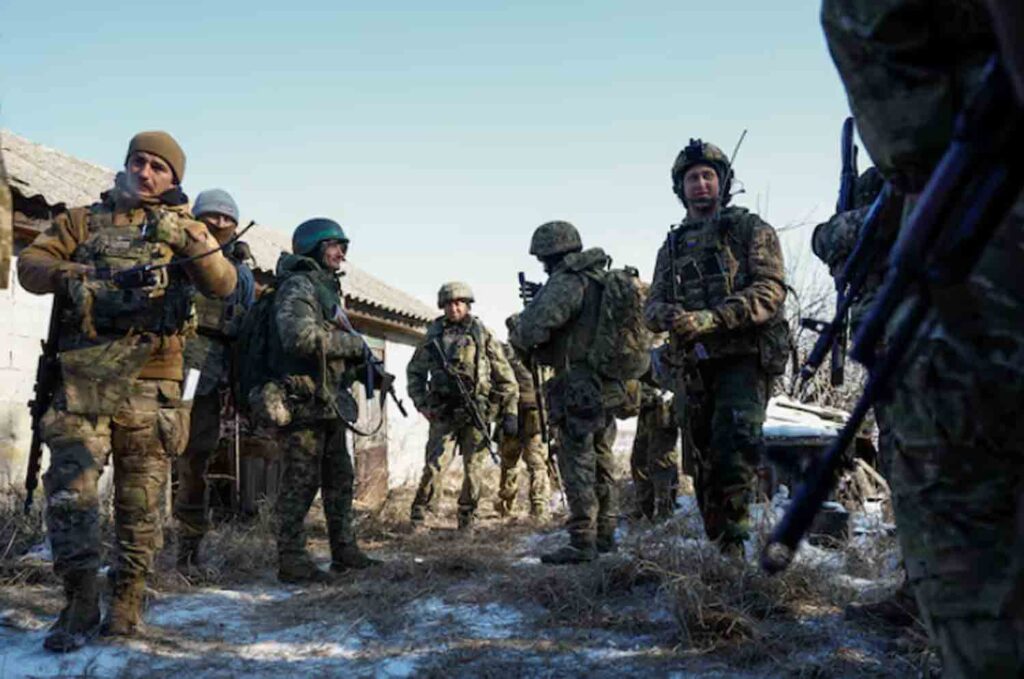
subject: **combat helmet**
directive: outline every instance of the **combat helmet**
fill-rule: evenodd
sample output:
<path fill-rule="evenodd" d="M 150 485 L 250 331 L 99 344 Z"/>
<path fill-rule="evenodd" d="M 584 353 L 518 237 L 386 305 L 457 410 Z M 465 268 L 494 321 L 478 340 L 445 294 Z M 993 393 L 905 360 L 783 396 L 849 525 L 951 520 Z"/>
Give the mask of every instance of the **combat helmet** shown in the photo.
<path fill-rule="evenodd" d="M 341 226 L 333 220 L 326 218 L 314 218 L 305 221 L 295 228 L 292 238 L 292 250 L 294 254 L 309 256 L 314 254 L 319 243 L 328 240 L 337 240 L 347 245 L 349 240 Z"/>
<path fill-rule="evenodd" d="M 446 303 L 457 300 L 462 300 L 471 303 L 475 301 L 472 289 L 467 283 L 459 281 L 454 281 L 443 284 L 438 292 L 438 308 L 443 308 Z"/>
<path fill-rule="evenodd" d="M 531 241 L 529 253 L 539 258 L 543 258 L 582 250 L 582 242 L 579 232 L 571 223 L 564 221 L 551 221 L 543 224 L 534 231 Z"/>
<path fill-rule="evenodd" d="M 683 181 L 686 171 L 697 164 L 706 164 L 714 169 L 719 178 L 721 195 L 721 207 L 727 205 L 731 197 L 730 193 L 733 176 L 731 165 L 727 156 L 720 148 L 713 144 L 705 142 L 698 138 L 691 138 L 689 143 L 677 156 L 671 170 L 671 176 L 673 187 L 673 191 L 682 202 L 686 205 Z"/>

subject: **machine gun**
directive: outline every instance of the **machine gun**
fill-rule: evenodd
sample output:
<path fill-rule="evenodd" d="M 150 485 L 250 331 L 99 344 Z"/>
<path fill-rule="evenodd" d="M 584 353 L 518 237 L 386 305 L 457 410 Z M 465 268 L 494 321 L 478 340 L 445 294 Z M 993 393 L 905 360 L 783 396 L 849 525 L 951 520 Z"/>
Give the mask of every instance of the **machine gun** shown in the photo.
<path fill-rule="evenodd" d="M 438 338 L 431 339 L 431 344 L 441 362 L 442 368 L 449 380 L 455 384 L 461 401 L 470 417 L 475 428 L 479 430 L 487 445 L 488 452 L 495 464 L 501 464 L 495 451 L 495 445 L 488 428 L 487 423 L 484 419 L 471 393 L 460 375 L 453 368 L 448 356 Z"/>
<path fill-rule="evenodd" d="M 841 315 L 837 312 L 831 324 L 813 319 L 800 319 L 801 327 L 815 331 L 822 335 L 812 352 L 813 364 L 810 357 L 801 370 L 801 378 L 804 383 L 823 361 L 823 352 L 831 352 L 830 384 L 839 387 L 844 383 L 845 372 L 846 348 L 848 337 L 850 303 L 845 303 L 847 296 L 846 286 L 841 283 L 841 276 L 835 279 L 836 299 L 836 309 L 845 308 L 845 312 Z M 857 157 L 858 149 L 854 141 L 854 119 L 848 116 L 843 124 L 841 135 L 841 168 L 840 186 L 836 209 L 837 215 L 855 209 L 855 186 L 858 173 L 857 166 Z M 868 230 L 862 227 L 862 232 Z"/>
<path fill-rule="evenodd" d="M 561 491 L 563 507 L 568 511 L 567 501 L 558 466 L 557 451 L 553 439 L 548 419 L 548 413 L 540 367 L 533 355 L 527 359 L 527 366 L 531 374 L 538 411 L 539 424 L 543 441 L 548 451 L 547 464 L 549 474 Z M 525 272 L 519 271 L 518 276 L 520 297 L 525 308 L 538 294 L 543 284 L 526 280 Z"/>
<path fill-rule="evenodd" d="M 987 65 L 981 86 L 958 117 L 950 145 L 929 178 L 916 207 L 893 245 L 885 282 L 869 314 L 855 336 L 851 356 L 870 370 L 865 389 L 842 430 L 822 458 L 816 461 L 780 523 L 776 526 L 760 558 L 763 569 L 776 573 L 790 564 L 800 541 L 835 484 L 844 452 L 853 440 L 873 402 L 889 388 L 920 336 L 928 334 L 933 323 L 927 320 L 932 303 L 930 285 L 945 286 L 963 281 L 979 260 L 984 249 L 1016 201 L 1024 184 L 1024 160 L 1018 152 L 1024 142 L 1024 109 L 1016 101 L 1005 73 L 994 56 Z M 884 351 L 879 353 L 880 340 L 887 334 Z M 898 307 L 898 321 L 889 328 Z"/>
<path fill-rule="evenodd" d="M 57 388 L 60 383 L 60 367 L 58 355 L 58 338 L 62 307 L 60 295 L 54 295 L 46 340 L 42 342 L 42 352 L 38 359 L 33 397 L 29 402 L 32 432 L 25 483 L 26 496 L 23 509 L 26 515 L 30 513 L 33 502 L 33 494 L 38 485 L 38 480 L 41 467 L 42 447 L 41 421 L 53 400 Z"/>

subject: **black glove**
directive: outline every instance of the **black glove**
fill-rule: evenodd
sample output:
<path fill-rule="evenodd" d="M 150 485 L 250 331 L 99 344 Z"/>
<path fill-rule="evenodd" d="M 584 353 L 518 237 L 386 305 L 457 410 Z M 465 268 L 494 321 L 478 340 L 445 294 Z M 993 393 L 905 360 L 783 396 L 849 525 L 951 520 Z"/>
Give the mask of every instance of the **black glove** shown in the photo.
<path fill-rule="evenodd" d="M 507 414 L 503 416 L 502 425 L 502 431 L 505 436 L 514 437 L 518 435 L 519 428 L 518 423 L 518 416 L 511 414 Z"/>

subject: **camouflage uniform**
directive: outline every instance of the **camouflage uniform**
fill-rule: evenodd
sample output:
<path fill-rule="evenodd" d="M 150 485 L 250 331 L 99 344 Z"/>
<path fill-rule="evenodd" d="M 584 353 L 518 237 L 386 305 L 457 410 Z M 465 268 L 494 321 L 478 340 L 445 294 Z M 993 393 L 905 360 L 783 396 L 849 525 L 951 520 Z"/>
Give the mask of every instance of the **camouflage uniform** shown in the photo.
<path fill-rule="evenodd" d="M 679 425 L 675 414 L 674 399 L 665 401 L 662 390 L 642 380 L 640 412 L 637 419 L 636 430 L 630 463 L 638 509 L 643 516 L 650 519 L 667 517 L 673 513 L 678 490 L 680 457 L 678 445 Z"/>
<path fill-rule="evenodd" d="M 512 512 L 518 492 L 518 465 L 521 458 L 526 464 L 530 480 L 529 493 L 531 516 L 542 517 L 546 510 L 548 499 L 548 473 L 546 464 L 547 452 L 546 445 L 542 438 L 541 425 L 536 398 L 533 376 L 530 370 L 509 344 L 502 344 L 503 349 L 516 376 L 519 390 L 519 423 L 517 436 L 502 436 L 500 449 L 501 457 L 501 481 L 496 505 L 503 516 Z"/>
<path fill-rule="evenodd" d="M 200 377 L 193 401 L 188 445 L 177 463 L 178 486 L 174 506 L 174 515 L 179 523 L 179 561 L 193 560 L 199 541 L 208 529 L 206 498 L 206 473 L 210 462 L 217 452 L 221 433 L 222 402 L 230 388 L 232 346 L 245 310 L 252 306 L 255 298 L 255 280 L 248 266 L 229 257 L 236 270 L 238 283 L 232 295 L 224 300 L 214 299 L 198 294 L 194 297 L 197 321 L 197 335 L 187 341 L 184 355 L 186 369 L 200 370 Z"/>
<path fill-rule="evenodd" d="M 1021 444 L 1024 432 L 1019 404 L 1024 403 L 1024 288 L 1020 271 L 1024 234 L 1024 200 L 1019 200 L 964 283 L 932 291 L 934 323 L 909 360 L 889 399 L 896 449 L 892 473 L 898 528 L 908 573 L 929 631 L 941 650 L 945 676 L 1024 676 L 1024 461 Z M 823 4 L 822 18 L 831 53 L 843 78 L 862 138 L 878 168 L 896 187 L 912 194 L 919 192 L 951 138 L 953 119 L 979 78 L 981 66 L 996 49 L 987 14 L 981 2 L 929 2 L 898 0 L 883 3 L 829 1 Z"/>
<path fill-rule="evenodd" d="M 291 421 L 281 428 L 284 470 L 277 499 L 279 576 L 283 581 L 317 579 L 319 573 L 307 553 L 304 520 L 319 489 L 323 498 L 333 570 L 342 570 L 352 562 L 362 562 L 354 534 L 352 509 L 354 473 L 346 442 L 346 419 L 354 422 L 357 409 L 345 371 L 364 362 L 364 347 L 360 339 L 343 331 L 334 323 L 334 309 L 343 303 L 338 276 L 320 265 L 314 258 L 284 253 L 277 264 L 278 287 L 273 300 L 273 330 L 271 337 L 270 365 L 278 386 L 285 395 Z"/>
<path fill-rule="evenodd" d="M 454 458 L 457 446 L 463 458 L 464 480 L 458 501 L 459 525 L 466 528 L 472 523 L 481 492 L 481 472 L 488 453 L 485 437 L 474 424 L 462 403 L 457 388 L 445 372 L 432 342 L 438 339 L 449 359 L 451 367 L 469 389 L 485 422 L 497 417 L 518 416 L 518 387 L 515 374 L 493 333 L 470 314 L 455 324 L 442 316 L 434 320 L 427 330 L 425 341 L 418 346 L 407 367 L 407 387 L 409 396 L 418 410 L 429 415 L 430 425 L 424 469 L 411 510 L 412 521 L 423 521 L 425 509 L 436 513 L 441 496 L 440 481 L 444 471 Z"/>
<path fill-rule="evenodd" d="M 111 454 L 114 466 L 116 556 L 113 569 L 114 597 L 105 627 L 113 633 L 131 632 L 139 621 L 144 580 L 162 540 L 160 512 L 170 461 L 185 448 L 189 424 L 188 404 L 181 401 L 183 335 L 190 320 L 192 283 L 207 295 L 227 296 L 236 285 L 235 271 L 219 252 L 181 266 L 164 269 L 149 286 L 121 290 L 110 281 L 84 277 L 84 265 L 120 269 L 140 263 L 162 263 L 215 249 L 218 245 L 202 224 L 188 219 L 187 200 L 177 187 L 156 201 L 142 203 L 128 188 L 120 174 L 113 189 L 97 204 L 63 213 L 18 257 L 18 278 L 25 289 L 36 294 L 55 293 L 64 309 L 61 318 L 60 357 L 63 382 L 41 423 L 42 436 L 50 451 L 50 465 L 43 479 L 47 498 L 46 518 L 56 573 L 64 578 L 68 604 L 55 630 L 73 609 L 83 588 L 95 590 L 93 579 L 100 564 L 98 477 Z M 174 247 L 144 239 L 141 227 L 148 218 L 143 208 L 163 210 L 164 217 L 187 234 L 185 242 Z M 56 650 L 71 650 L 79 645 L 68 644 Z"/>
<path fill-rule="evenodd" d="M 783 313 L 785 293 L 782 252 L 774 229 L 756 215 L 737 207 L 722 207 L 716 219 L 703 220 L 687 217 L 670 235 L 658 252 L 653 281 L 645 312 L 649 327 L 656 332 L 672 331 L 673 318 L 682 312 L 709 312 L 715 320 L 715 329 L 687 342 L 672 332 L 667 355 L 674 377 L 681 426 L 693 441 L 696 458 L 695 488 L 708 536 L 729 551 L 738 551 L 749 534 L 749 506 L 754 488 L 755 472 L 763 445 L 762 428 L 773 376 L 781 373 L 788 355 L 788 332 Z"/>
<path fill-rule="evenodd" d="M 0 289 L 8 288 L 10 275 L 10 262 L 12 254 L 13 232 L 13 197 L 9 187 L 3 161 L 3 154 L 0 152 Z"/>
<path fill-rule="evenodd" d="M 588 275 L 605 270 L 610 258 L 598 247 L 578 252 L 570 252 L 554 266 L 539 293 L 522 312 L 510 336 L 510 343 L 518 350 L 531 353 L 540 363 L 554 368 L 554 377 L 546 384 L 551 424 L 558 429 L 559 452 L 558 461 L 570 514 L 567 524 L 570 540 L 566 555 L 575 550 L 575 557 L 563 560 L 557 552 L 555 564 L 592 559 L 596 550 L 614 550 L 617 516 L 617 502 L 614 484 L 615 468 L 613 451 L 616 429 L 613 413 L 627 401 L 624 382 L 604 378 L 587 362 L 587 353 L 597 329 L 602 287 Z"/>

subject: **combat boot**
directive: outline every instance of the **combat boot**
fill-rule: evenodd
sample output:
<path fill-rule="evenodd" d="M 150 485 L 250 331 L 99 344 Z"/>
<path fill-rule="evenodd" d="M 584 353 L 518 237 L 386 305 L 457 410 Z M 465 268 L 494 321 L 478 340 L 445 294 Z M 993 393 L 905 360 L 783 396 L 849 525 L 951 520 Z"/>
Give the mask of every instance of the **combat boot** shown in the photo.
<path fill-rule="evenodd" d="M 181 535 L 178 540 L 178 548 L 176 566 L 177 570 L 184 574 L 190 574 L 192 571 L 200 566 L 199 555 L 199 549 L 202 539 L 202 535 L 194 536 L 187 536 Z"/>
<path fill-rule="evenodd" d="M 597 558 L 597 549 L 593 540 L 589 540 L 572 539 L 569 545 L 564 546 L 554 551 L 541 555 L 540 559 L 542 563 L 556 565 L 578 564 L 593 561 Z"/>
<path fill-rule="evenodd" d="M 100 616 L 99 593 L 96 572 L 92 570 L 78 570 L 65 574 L 64 585 L 66 603 L 57 620 L 51 627 L 43 643 L 44 648 L 52 652 L 63 653 L 74 651 L 81 648 L 99 632 Z"/>
<path fill-rule="evenodd" d="M 469 513 L 460 513 L 458 515 L 458 530 L 462 532 L 473 533 L 475 529 L 476 520 L 474 515 Z"/>
<path fill-rule="evenodd" d="M 500 498 L 495 499 L 493 505 L 495 510 L 500 517 L 504 518 L 509 516 L 512 512 L 512 503 L 509 501 L 499 497 Z"/>
<path fill-rule="evenodd" d="M 544 521 L 547 517 L 547 509 L 545 503 L 532 503 L 530 511 L 530 517 L 538 522 Z"/>
<path fill-rule="evenodd" d="M 307 554 L 283 554 L 279 556 L 278 580 L 283 583 L 290 584 L 327 583 L 334 581 L 330 574 L 320 569 Z"/>
<path fill-rule="evenodd" d="M 336 550 L 332 550 L 332 562 L 330 566 L 331 572 L 338 573 L 344 572 L 353 569 L 362 569 L 381 564 L 380 560 L 372 558 L 363 552 L 355 543 L 345 545 Z"/>
<path fill-rule="evenodd" d="M 103 621 L 100 632 L 101 636 L 131 636 L 136 632 L 141 623 L 145 589 L 145 579 L 140 577 L 127 577 L 115 575 L 113 579 L 113 593 L 107 614 Z"/>

